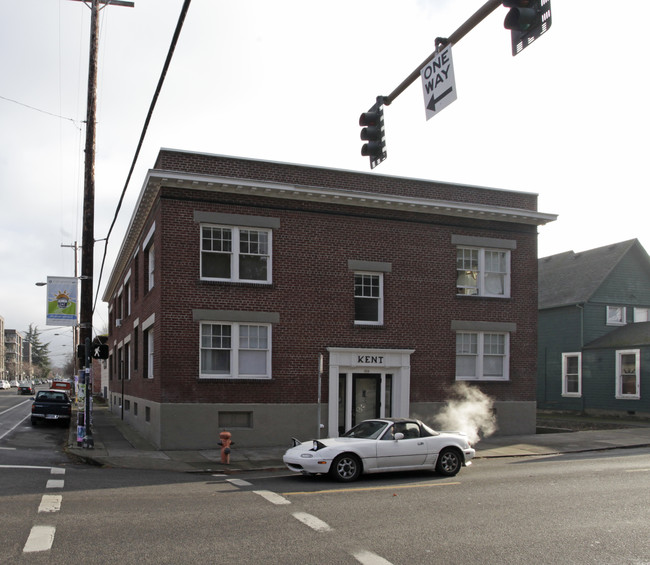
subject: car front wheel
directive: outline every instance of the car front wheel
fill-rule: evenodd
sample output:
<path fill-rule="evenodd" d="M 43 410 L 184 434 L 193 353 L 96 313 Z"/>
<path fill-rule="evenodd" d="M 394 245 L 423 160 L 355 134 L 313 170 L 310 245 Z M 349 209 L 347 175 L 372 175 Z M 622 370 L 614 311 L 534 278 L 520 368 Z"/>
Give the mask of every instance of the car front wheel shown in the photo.
<path fill-rule="evenodd" d="M 436 465 L 436 471 L 440 474 L 446 476 L 455 476 L 460 470 L 462 466 L 462 460 L 458 451 L 452 448 L 442 449 L 439 455 Z"/>
<path fill-rule="evenodd" d="M 342 454 L 335 458 L 330 469 L 332 477 L 341 482 L 348 482 L 356 480 L 359 476 L 361 472 L 361 462 L 357 456 L 350 454 Z"/>

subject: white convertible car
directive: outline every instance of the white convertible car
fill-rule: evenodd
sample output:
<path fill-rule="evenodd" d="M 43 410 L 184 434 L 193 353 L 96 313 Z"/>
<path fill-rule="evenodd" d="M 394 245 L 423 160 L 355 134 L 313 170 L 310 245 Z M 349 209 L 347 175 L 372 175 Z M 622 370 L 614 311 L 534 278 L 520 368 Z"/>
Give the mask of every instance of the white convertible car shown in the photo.
<path fill-rule="evenodd" d="M 418 420 L 401 418 L 383 418 L 363 421 L 340 437 L 300 442 L 294 439 L 294 446 L 285 453 L 283 459 L 289 470 L 306 474 L 328 473 L 337 480 L 346 482 L 355 480 L 363 473 L 374 473 L 392 471 L 430 469 L 446 476 L 455 476 L 462 466 L 470 465 L 475 453 L 465 434 L 458 432 L 437 432 Z"/>

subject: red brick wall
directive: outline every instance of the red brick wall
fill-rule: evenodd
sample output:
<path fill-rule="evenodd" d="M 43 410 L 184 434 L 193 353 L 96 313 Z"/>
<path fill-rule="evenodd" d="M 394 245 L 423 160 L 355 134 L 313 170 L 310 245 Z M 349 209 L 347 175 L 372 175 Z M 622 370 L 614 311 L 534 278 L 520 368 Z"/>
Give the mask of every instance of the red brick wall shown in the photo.
<path fill-rule="evenodd" d="M 455 379 L 455 334 L 451 329 L 452 320 L 511 322 L 518 326 L 510 340 L 510 381 L 474 384 L 498 400 L 535 401 L 537 302 L 537 227 L 394 211 L 207 192 L 163 187 L 161 199 L 143 232 L 143 237 L 155 219 L 156 285 L 147 295 L 140 280 L 131 315 L 120 328 L 111 327 L 110 345 L 132 331 L 132 321 L 138 317 L 141 323 L 155 310 L 155 349 L 158 354 L 154 380 L 143 379 L 142 334 L 139 340 L 139 369 L 125 385 L 125 393 L 159 402 L 307 403 L 316 401 L 317 356 L 329 347 L 407 348 L 416 350 L 411 358 L 411 402 L 443 401 Z M 400 179 L 385 180 L 370 175 L 162 151 L 156 166 L 160 168 L 342 188 L 380 191 L 430 197 L 468 201 L 536 210 L 536 196 Z M 273 284 L 268 286 L 200 281 L 199 274 L 200 225 L 192 219 L 195 210 L 280 218 L 280 228 L 273 231 Z M 280 321 L 272 329 L 272 380 L 199 380 L 199 324 L 192 319 L 192 309 L 242 310 L 279 313 Z M 511 299 L 496 299 L 455 296 L 456 248 L 451 242 L 452 234 L 517 240 L 511 259 Z M 391 262 L 393 271 L 384 275 L 384 325 L 380 327 L 354 327 L 353 273 L 348 270 L 348 259 Z M 143 252 L 140 245 L 138 272 L 142 280 L 146 275 Z M 112 390 L 119 390 L 120 384 L 113 375 Z M 381 180 L 369 187 L 369 178 Z M 327 398 L 326 383 L 322 398 Z"/>

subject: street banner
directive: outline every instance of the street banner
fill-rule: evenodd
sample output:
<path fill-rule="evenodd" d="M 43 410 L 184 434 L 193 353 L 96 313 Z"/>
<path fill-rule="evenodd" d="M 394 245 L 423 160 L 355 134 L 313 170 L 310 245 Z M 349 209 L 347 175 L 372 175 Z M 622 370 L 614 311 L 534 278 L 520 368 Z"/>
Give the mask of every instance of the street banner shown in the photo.
<path fill-rule="evenodd" d="M 78 285 L 76 277 L 61 277 L 47 276 L 47 296 L 46 325 L 57 326 L 73 326 L 77 325 L 78 302 Z"/>

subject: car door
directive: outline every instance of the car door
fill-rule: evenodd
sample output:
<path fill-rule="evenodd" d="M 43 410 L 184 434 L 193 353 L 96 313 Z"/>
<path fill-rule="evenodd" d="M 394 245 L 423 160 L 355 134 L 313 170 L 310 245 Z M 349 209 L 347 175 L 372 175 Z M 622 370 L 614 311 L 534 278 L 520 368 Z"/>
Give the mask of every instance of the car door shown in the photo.
<path fill-rule="evenodd" d="M 424 440 L 420 435 L 419 426 L 413 422 L 397 423 L 390 427 L 377 443 L 377 469 L 386 469 L 408 467 L 416 467 L 424 464 L 427 454 L 427 446 Z M 401 433 L 405 436 L 401 439 L 394 439 L 395 433 Z"/>

